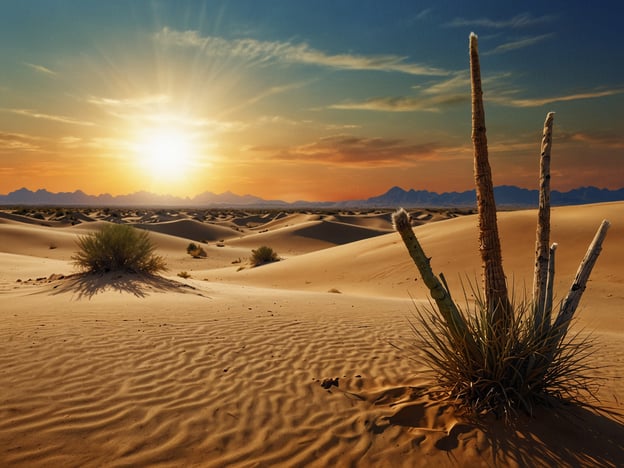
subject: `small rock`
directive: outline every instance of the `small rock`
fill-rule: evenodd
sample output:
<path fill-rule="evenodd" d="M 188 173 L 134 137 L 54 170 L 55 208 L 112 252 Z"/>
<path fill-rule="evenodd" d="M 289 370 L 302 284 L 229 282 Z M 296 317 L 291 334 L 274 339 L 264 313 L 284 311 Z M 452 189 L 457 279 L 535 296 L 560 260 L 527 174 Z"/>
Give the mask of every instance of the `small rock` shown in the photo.
<path fill-rule="evenodd" d="M 333 386 L 339 387 L 339 378 L 331 379 L 325 379 L 321 382 L 321 386 L 325 389 L 329 389 Z"/>

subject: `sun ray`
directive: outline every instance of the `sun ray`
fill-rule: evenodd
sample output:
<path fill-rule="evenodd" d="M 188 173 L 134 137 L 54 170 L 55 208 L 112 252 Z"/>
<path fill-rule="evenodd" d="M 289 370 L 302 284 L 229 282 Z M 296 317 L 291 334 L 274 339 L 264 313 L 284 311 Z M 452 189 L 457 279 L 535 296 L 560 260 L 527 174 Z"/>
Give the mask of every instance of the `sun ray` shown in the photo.
<path fill-rule="evenodd" d="M 174 181 L 184 178 L 190 170 L 196 158 L 196 150 L 192 135 L 179 129 L 160 128 L 143 131 L 138 137 L 134 148 L 140 165 L 146 174 L 157 180 L 167 179 Z"/>

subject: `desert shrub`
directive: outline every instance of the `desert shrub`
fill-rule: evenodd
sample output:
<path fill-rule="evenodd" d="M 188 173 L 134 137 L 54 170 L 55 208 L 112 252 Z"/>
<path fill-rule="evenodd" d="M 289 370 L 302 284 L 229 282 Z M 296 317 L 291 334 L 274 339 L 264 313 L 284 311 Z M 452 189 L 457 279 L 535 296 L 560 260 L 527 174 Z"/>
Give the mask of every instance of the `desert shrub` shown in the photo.
<path fill-rule="evenodd" d="M 592 395 L 596 381 L 591 371 L 595 369 L 588 364 L 592 342 L 589 337 L 582 338 L 579 334 L 571 337 L 561 337 L 561 331 L 557 325 L 537 333 L 533 325 L 536 309 L 529 300 L 512 298 L 511 303 L 514 313 L 506 333 L 500 333 L 489 319 L 485 302 L 476 288 L 471 288 L 476 298 L 473 304 L 467 300 L 463 308 L 458 307 L 462 321 L 467 325 L 465 335 L 458 336 L 449 320 L 434 306 L 417 308 L 416 321 L 411 323 L 412 329 L 418 338 L 418 349 L 424 356 L 424 360 L 436 375 L 436 389 L 443 398 L 448 398 L 468 408 L 475 414 L 493 413 L 507 418 L 521 411 L 531 414 L 537 405 L 551 403 L 557 400 L 584 403 L 584 395 Z"/>
<path fill-rule="evenodd" d="M 148 233 L 127 225 L 110 224 L 103 227 L 100 231 L 79 237 L 77 242 L 79 250 L 72 258 L 76 266 L 85 271 L 92 272 L 126 271 L 137 273 L 156 273 L 166 269 L 164 259 L 154 254 L 156 248 L 151 241 Z"/>
<path fill-rule="evenodd" d="M 206 257 L 207 255 L 205 251 L 202 246 L 200 246 L 194 243 L 190 243 L 187 247 L 187 253 L 193 257 L 195 258 Z"/>
<path fill-rule="evenodd" d="M 190 278 L 191 275 L 186 271 L 182 271 L 177 274 L 178 278 L 179 277 L 186 279 Z"/>
<path fill-rule="evenodd" d="M 257 249 L 252 250 L 251 263 L 253 266 L 257 266 L 262 265 L 268 263 L 279 261 L 280 259 L 277 253 L 271 248 L 267 246 L 262 246 Z"/>

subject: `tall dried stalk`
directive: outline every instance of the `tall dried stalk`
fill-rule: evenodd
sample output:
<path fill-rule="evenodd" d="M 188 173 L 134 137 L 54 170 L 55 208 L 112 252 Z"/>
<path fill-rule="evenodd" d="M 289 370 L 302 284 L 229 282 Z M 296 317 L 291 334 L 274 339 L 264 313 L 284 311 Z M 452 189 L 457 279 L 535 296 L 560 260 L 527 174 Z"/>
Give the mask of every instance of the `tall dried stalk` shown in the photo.
<path fill-rule="evenodd" d="M 554 324 L 554 328 L 558 330 L 561 338 L 565 336 L 570 323 L 577 308 L 592 270 L 602 249 L 602 244 L 606 236 L 607 231 L 610 225 L 609 220 L 603 220 L 594 237 L 578 269 L 574 280 L 567 295 L 562 304 Z"/>
<path fill-rule="evenodd" d="M 408 213 L 404 209 L 400 209 L 392 215 L 393 224 L 397 232 L 399 232 L 410 255 L 417 267 L 425 284 L 449 327 L 454 338 L 458 340 L 464 340 L 472 338 L 468 335 L 466 324 L 462 317 L 447 288 L 435 275 L 432 270 L 430 264 L 430 260 L 426 255 L 412 229 Z"/>
<path fill-rule="evenodd" d="M 542 326 L 541 331 L 548 331 L 550 326 L 553 303 L 554 276 L 555 274 L 555 252 L 558 245 L 557 243 L 553 243 L 549 249 L 548 264 L 548 272 L 546 284 L 546 290 L 543 309 L 543 316 L 541 326 Z"/>
<path fill-rule="evenodd" d="M 546 293 L 546 285 L 548 276 L 549 260 L 550 216 L 550 165 L 552 141 L 552 135 L 554 112 L 548 112 L 544 125 L 540 158 L 540 181 L 538 219 L 536 234 L 536 242 L 535 265 L 533 287 L 533 307 L 535 308 L 534 325 L 536 332 L 545 328 L 545 309 L 550 307 L 545 303 Z"/>
<path fill-rule="evenodd" d="M 486 306 L 493 324 L 499 324 L 504 332 L 511 320 L 512 311 L 509 300 L 505 274 L 503 269 L 500 243 L 497 225 L 497 219 L 491 170 L 489 163 L 484 110 L 483 106 L 480 67 L 477 36 L 471 32 L 470 41 L 471 99 L 472 103 L 472 138 L 474 149 L 474 173 L 476 188 L 479 225 L 479 248 L 483 264 L 483 272 Z"/>

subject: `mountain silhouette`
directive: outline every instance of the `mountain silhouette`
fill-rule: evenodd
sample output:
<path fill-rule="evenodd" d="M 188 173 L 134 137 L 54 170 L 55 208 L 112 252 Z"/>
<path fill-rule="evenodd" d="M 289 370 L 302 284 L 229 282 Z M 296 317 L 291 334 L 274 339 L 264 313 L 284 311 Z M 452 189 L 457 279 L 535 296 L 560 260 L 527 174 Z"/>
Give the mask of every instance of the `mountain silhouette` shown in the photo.
<path fill-rule="evenodd" d="M 0 205 L 8 206 L 25 205 L 71 206 L 168 207 L 241 208 L 356 208 L 437 207 L 473 207 L 477 204 L 475 190 L 438 193 L 425 190 L 403 189 L 396 186 L 380 195 L 361 200 L 311 202 L 303 200 L 291 203 L 279 200 L 268 200 L 252 195 L 238 195 L 229 191 L 219 194 L 207 191 L 192 198 L 157 194 L 141 191 L 125 195 L 113 196 L 109 194 L 89 195 L 80 190 L 72 192 L 50 192 L 45 189 L 31 190 L 22 188 L 0 196 Z M 602 189 L 595 187 L 581 187 L 567 192 L 551 191 L 551 205 L 575 205 L 624 200 L 624 188 L 616 190 Z M 536 207 L 538 203 L 538 190 L 531 190 L 514 186 L 497 186 L 494 190 L 497 205 L 501 207 L 512 207 L 521 208 Z"/>

